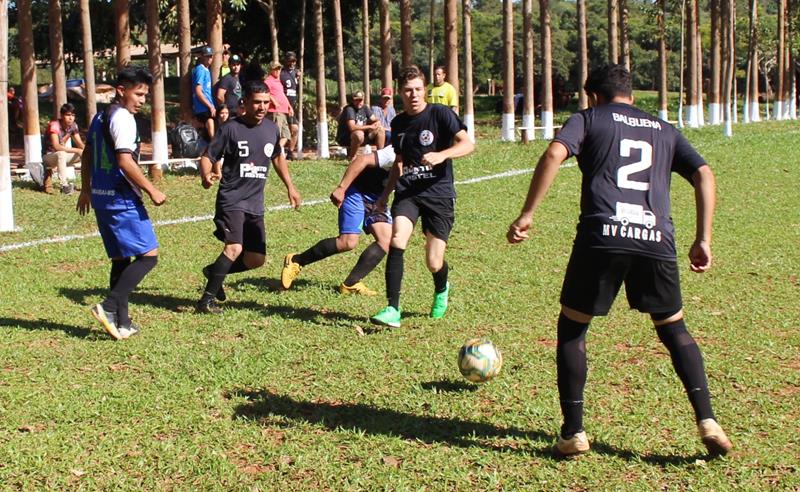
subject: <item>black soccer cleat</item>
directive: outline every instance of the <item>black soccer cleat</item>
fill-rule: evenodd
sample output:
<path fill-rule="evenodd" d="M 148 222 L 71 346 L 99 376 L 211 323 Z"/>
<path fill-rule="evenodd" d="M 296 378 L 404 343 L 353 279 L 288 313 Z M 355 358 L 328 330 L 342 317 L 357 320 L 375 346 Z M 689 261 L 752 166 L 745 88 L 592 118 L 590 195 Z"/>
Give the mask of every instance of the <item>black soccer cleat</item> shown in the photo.
<path fill-rule="evenodd" d="M 196 306 L 196 312 L 202 314 L 213 314 L 217 315 L 222 314 L 222 310 L 216 303 L 213 299 L 205 300 L 206 299 L 201 299 Z"/>

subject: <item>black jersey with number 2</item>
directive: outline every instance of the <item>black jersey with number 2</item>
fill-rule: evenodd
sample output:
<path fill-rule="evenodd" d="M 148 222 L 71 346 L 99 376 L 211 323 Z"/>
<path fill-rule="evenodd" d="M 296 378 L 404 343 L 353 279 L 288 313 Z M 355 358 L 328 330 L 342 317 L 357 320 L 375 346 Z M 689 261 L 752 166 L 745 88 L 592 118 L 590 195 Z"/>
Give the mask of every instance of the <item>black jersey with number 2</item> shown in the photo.
<path fill-rule="evenodd" d="M 396 196 L 401 199 L 410 196 L 455 198 L 455 191 L 452 158 L 435 166 L 422 165 L 422 156 L 429 152 L 438 152 L 453 146 L 455 135 L 462 130 L 466 130 L 466 126 L 450 108 L 439 104 L 427 104 L 424 110 L 414 116 L 404 112 L 397 115 L 392 121 L 391 126 L 392 144 L 396 153 L 402 157 L 403 173 L 398 180 L 396 187 Z"/>
<path fill-rule="evenodd" d="M 213 164 L 224 158 L 222 174 L 217 195 L 216 204 L 217 209 L 232 211 L 237 210 L 256 215 L 264 215 L 264 189 L 272 159 L 280 155 L 281 149 L 278 144 L 279 134 L 277 126 L 271 121 L 263 119 L 259 125 L 249 126 L 240 116 L 223 125 L 208 147 L 208 156 Z"/>
<path fill-rule="evenodd" d="M 554 140 L 563 144 L 571 155 L 576 155 L 582 175 L 581 210 L 575 242 L 575 247 L 588 247 L 669 260 L 676 260 L 673 223 L 670 212 L 670 196 L 671 172 L 676 172 L 688 180 L 696 170 L 705 165 L 705 161 L 673 126 L 662 120 L 627 104 L 611 103 L 582 111 L 572 115 Z"/>

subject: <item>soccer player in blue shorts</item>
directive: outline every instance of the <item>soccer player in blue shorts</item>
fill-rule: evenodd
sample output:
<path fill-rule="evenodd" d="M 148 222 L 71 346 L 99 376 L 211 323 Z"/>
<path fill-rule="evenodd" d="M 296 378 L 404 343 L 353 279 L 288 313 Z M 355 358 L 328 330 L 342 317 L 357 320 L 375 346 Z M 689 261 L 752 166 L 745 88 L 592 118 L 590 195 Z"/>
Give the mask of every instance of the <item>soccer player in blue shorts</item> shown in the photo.
<path fill-rule="evenodd" d="M 99 231 L 107 254 L 111 260 L 110 291 L 105 300 L 92 308 L 92 314 L 115 340 L 126 339 L 138 333 L 141 329 L 131 321 L 128 311 L 128 296 L 157 263 L 158 243 L 142 199 L 142 191 L 149 196 L 154 205 L 161 206 L 167 197 L 147 179 L 138 165 L 140 141 L 134 116 L 145 102 L 152 80 L 151 74 L 142 68 L 128 67 L 118 73 L 116 84 L 116 96 L 113 103 L 94 117 L 89 130 L 86 149 L 83 154 L 81 171 L 82 187 L 76 208 L 82 216 L 94 208 Z"/>
<path fill-rule="evenodd" d="M 357 155 L 348 166 L 340 183 L 330 196 L 331 202 L 339 208 L 339 236 L 321 240 L 302 253 L 286 255 L 281 275 L 281 281 L 283 289 L 289 289 L 303 267 L 333 255 L 352 250 L 357 246 L 362 230 L 371 232 L 376 240 L 362 252 L 355 266 L 338 289 L 343 294 L 377 295 L 361 281 L 382 261 L 388 250 L 392 232 L 392 216 L 383 208 L 376 208 L 376 201 L 382 194 L 390 170 L 396 158 L 393 148 L 390 146 L 368 154 Z"/>
<path fill-rule="evenodd" d="M 715 200 L 715 177 L 706 162 L 673 126 L 634 107 L 630 73 L 622 65 L 610 65 L 594 70 L 584 83 L 591 107 L 572 115 L 538 161 L 521 214 L 510 226 L 507 236 L 509 242 L 518 243 L 528 238 L 535 210 L 544 198 L 562 162 L 570 156 L 576 156 L 582 175 L 581 210 L 571 256 L 566 271 L 561 293 L 561 312 L 557 325 L 557 380 L 563 423 L 554 451 L 559 456 L 575 455 L 588 451 L 590 446 L 583 425 L 583 392 L 587 377 L 586 334 L 593 317 L 607 314 L 623 282 L 629 306 L 649 315 L 659 338 L 670 354 L 674 368 L 682 382 L 694 412 L 699 434 L 710 455 L 725 455 L 733 446 L 714 416 L 701 352 L 684 323 L 674 236 L 675 229 L 670 214 L 670 185 L 672 171 L 687 179 L 695 189 L 696 213 L 696 236 L 688 254 L 692 271 L 702 273 L 711 267 L 711 237 Z"/>

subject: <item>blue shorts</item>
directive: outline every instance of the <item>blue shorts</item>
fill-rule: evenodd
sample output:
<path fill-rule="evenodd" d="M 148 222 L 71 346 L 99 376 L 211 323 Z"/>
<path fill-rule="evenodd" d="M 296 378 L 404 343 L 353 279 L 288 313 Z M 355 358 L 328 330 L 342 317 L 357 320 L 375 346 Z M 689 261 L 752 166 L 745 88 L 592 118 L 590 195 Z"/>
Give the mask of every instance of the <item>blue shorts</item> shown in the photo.
<path fill-rule="evenodd" d="M 340 234 L 360 234 L 362 229 L 369 229 L 372 224 L 381 222 L 385 223 L 392 224 L 392 219 L 388 211 L 375 211 L 375 201 L 379 198 L 374 195 L 361 193 L 356 187 L 352 186 L 347 189 L 343 203 L 339 210 L 338 221 Z"/>
<path fill-rule="evenodd" d="M 119 210 L 95 210 L 96 217 L 99 231 L 109 258 L 123 257 L 124 258 L 142 255 L 158 247 L 158 242 L 153 227 L 146 210 L 142 205 L 133 209 Z"/>

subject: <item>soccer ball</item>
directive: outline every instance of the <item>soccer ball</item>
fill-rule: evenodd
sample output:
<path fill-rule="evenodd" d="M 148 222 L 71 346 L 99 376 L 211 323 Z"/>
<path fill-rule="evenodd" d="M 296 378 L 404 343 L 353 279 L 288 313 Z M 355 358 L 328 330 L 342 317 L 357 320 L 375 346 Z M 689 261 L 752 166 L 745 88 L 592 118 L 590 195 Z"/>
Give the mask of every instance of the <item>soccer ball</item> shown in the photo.
<path fill-rule="evenodd" d="M 492 342 L 486 339 L 479 339 L 475 338 L 466 341 L 459 351 L 458 360 L 459 369 L 462 375 L 468 380 L 472 382 L 479 383 L 485 382 L 498 375 L 501 369 L 503 361 L 502 354 Z"/>

